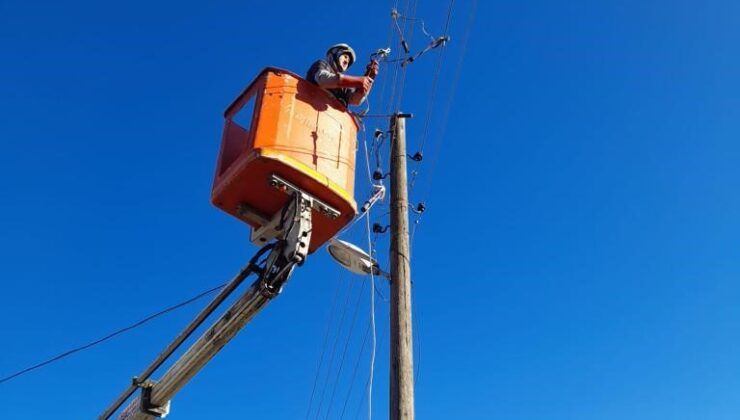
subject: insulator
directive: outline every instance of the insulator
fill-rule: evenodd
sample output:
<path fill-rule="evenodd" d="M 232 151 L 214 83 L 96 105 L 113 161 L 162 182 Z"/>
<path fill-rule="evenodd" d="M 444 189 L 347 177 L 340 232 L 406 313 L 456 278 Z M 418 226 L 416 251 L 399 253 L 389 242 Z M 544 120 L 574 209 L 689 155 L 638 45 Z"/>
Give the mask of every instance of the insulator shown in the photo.
<path fill-rule="evenodd" d="M 378 180 L 382 180 L 386 178 L 387 174 L 383 174 L 383 173 L 380 169 L 376 169 L 373 173 L 373 179 L 377 181 Z"/>
<path fill-rule="evenodd" d="M 406 40 L 402 40 L 401 43 L 402 46 L 406 54 L 409 54 L 410 52 L 410 48 Z"/>
<path fill-rule="evenodd" d="M 446 44 L 450 39 L 450 37 L 448 36 L 441 36 L 435 40 L 432 44 L 432 48 L 437 48 L 438 46 Z"/>
<path fill-rule="evenodd" d="M 374 223 L 372 229 L 373 233 L 377 233 L 380 234 L 384 233 L 388 230 L 389 226 L 388 225 L 384 226 L 383 226 L 378 223 Z"/>

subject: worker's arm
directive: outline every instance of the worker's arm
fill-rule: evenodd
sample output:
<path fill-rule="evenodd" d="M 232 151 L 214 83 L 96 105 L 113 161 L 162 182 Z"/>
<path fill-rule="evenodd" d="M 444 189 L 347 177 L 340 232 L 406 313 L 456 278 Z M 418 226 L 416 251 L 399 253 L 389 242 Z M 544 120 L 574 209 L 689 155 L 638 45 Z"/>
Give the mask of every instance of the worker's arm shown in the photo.
<path fill-rule="evenodd" d="M 328 89 L 335 88 L 356 88 L 354 89 L 369 91 L 373 81 L 371 78 L 362 76 L 351 76 L 343 74 L 324 72 L 318 72 L 314 78 L 316 82 L 320 87 Z"/>
<path fill-rule="evenodd" d="M 379 71 L 379 65 L 378 61 L 373 60 L 367 65 L 364 77 L 358 77 L 363 83 L 361 87 L 356 89 L 349 97 L 348 101 L 350 105 L 360 105 L 365 99 L 369 93 L 372 87 L 372 85 Z"/>
<path fill-rule="evenodd" d="M 349 105 L 359 105 L 362 103 L 372 87 L 373 82 L 372 78 L 360 76 L 350 76 L 342 74 L 333 74 L 334 77 L 320 77 L 321 73 L 319 73 L 315 79 L 320 87 L 327 89 L 338 88 L 351 88 L 355 91 L 349 95 L 348 101 Z"/>
<path fill-rule="evenodd" d="M 345 88 L 350 88 L 355 90 L 349 96 L 348 101 L 350 105 L 358 105 L 362 103 L 372 87 L 373 81 L 372 76 L 352 76 L 335 72 L 322 62 L 316 62 L 309 72 L 308 78 L 324 89 Z M 373 75 L 377 74 L 377 68 L 375 68 Z"/>

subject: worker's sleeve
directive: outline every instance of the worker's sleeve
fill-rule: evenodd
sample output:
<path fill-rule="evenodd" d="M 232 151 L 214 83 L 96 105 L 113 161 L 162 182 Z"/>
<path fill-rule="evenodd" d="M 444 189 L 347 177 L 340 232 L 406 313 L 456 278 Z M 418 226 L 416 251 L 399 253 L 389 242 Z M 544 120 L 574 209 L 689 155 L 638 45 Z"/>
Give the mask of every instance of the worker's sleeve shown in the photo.
<path fill-rule="evenodd" d="M 321 60 L 313 64 L 309 70 L 307 79 L 312 82 L 316 83 L 317 85 L 322 86 L 328 84 L 336 84 L 339 79 L 339 75 L 331 69 L 329 64 Z"/>

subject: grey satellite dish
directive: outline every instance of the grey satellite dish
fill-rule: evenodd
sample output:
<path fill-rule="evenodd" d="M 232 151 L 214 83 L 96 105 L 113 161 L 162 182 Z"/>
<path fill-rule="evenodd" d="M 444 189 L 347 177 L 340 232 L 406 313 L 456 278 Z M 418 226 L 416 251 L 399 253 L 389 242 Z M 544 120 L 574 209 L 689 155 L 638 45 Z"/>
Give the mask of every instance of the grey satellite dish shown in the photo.
<path fill-rule="evenodd" d="M 340 240 L 332 239 L 327 248 L 330 255 L 341 265 L 353 273 L 364 275 L 370 274 L 383 276 L 389 278 L 388 273 L 382 271 L 375 260 L 363 250 L 353 244 Z"/>

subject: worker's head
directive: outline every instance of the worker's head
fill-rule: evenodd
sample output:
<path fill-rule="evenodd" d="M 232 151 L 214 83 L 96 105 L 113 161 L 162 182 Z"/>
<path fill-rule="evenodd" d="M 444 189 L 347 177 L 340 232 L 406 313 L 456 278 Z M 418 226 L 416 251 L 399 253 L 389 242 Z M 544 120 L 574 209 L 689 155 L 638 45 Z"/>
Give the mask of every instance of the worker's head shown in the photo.
<path fill-rule="evenodd" d="M 350 66 L 351 58 L 349 54 L 348 53 L 344 53 L 339 56 L 339 66 L 342 72 L 346 71 L 349 67 Z"/>
<path fill-rule="evenodd" d="M 327 50 L 327 59 L 337 72 L 344 72 L 355 62 L 356 58 L 354 50 L 347 44 L 342 43 L 334 45 Z"/>

